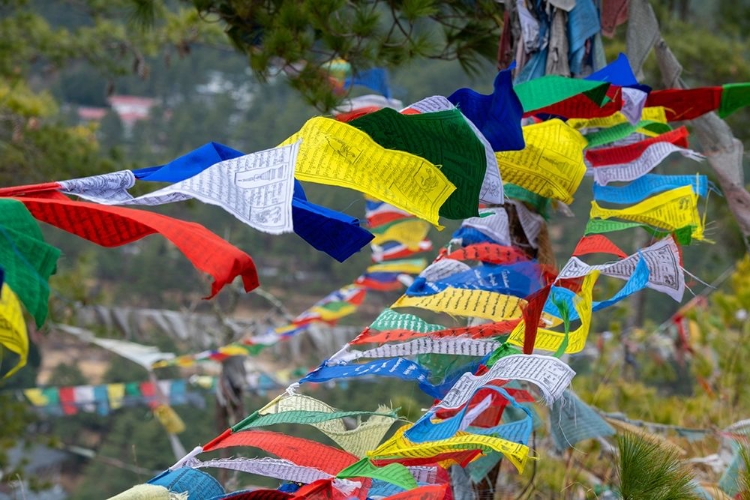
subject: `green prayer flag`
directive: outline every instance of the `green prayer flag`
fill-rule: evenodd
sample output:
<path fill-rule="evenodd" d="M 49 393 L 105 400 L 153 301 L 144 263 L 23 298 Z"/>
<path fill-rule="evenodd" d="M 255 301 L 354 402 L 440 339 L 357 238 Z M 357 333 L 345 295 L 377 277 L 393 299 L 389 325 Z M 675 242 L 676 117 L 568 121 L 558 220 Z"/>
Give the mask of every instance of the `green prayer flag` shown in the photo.
<path fill-rule="evenodd" d="M 398 418 L 395 412 L 383 413 L 368 411 L 342 411 L 330 412 L 318 411 L 292 410 L 282 412 L 256 416 L 252 421 L 243 421 L 231 429 L 233 433 L 259 427 L 264 427 L 279 424 L 298 424 L 311 425 L 332 420 L 350 417 L 359 418 L 367 415 L 367 417 L 376 415 L 396 419 Z"/>
<path fill-rule="evenodd" d="M 750 83 L 736 83 L 732 84 L 724 84 L 721 99 L 719 110 L 719 116 L 723 118 L 729 115 L 740 108 L 750 105 Z"/>
<path fill-rule="evenodd" d="M 406 490 L 417 488 L 418 486 L 414 478 L 407 468 L 403 465 L 398 463 L 392 463 L 382 467 L 376 467 L 368 458 L 364 458 L 341 471 L 336 477 L 341 479 L 365 477 L 381 480 L 400 487 Z"/>
<path fill-rule="evenodd" d="M 612 143 L 625 138 L 634 133 L 639 129 L 644 128 L 652 132 L 659 134 L 665 133 L 673 130 L 669 125 L 649 120 L 641 120 L 638 124 L 634 125 L 626 122 L 611 127 L 605 128 L 585 136 L 588 142 L 587 148 L 591 148 L 601 146 Z"/>
<path fill-rule="evenodd" d="M 484 147 L 460 111 L 456 109 L 413 115 L 403 115 L 389 107 L 348 122 L 353 126 L 365 132 L 376 142 L 384 148 L 407 152 L 423 158 L 435 164 L 442 172 L 457 188 L 438 211 L 440 215 L 450 219 L 461 219 L 478 216 L 478 202 L 487 166 Z"/>
<path fill-rule="evenodd" d="M 429 333 L 445 329 L 445 327 L 440 325 L 430 324 L 415 315 L 398 313 L 390 309 L 385 309 L 374 321 L 369 328 L 380 331 L 401 330 L 412 331 L 418 333 Z"/>
<path fill-rule="evenodd" d="M 504 357 L 511 355 L 522 354 L 521 350 L 510 344 L 504 343 L 493 352 L 488 359 L 485 366 L 489 367 L 493 366 L 498 360 Z"/>
<path fill-rule="evenodd" d="M 530 191 L 520 186 L 510 183 L 503 183 L 504 193 L 506 197 L 518 200 L 533 206 L 536 212 L 546 219 L 548 219 L 551 200 Z"/>
<path fill-rule="evenodd" d="M 613 232 L 635 228 L 642 228 L 656 238 L 663 238 L 669 235 L 669 232 L 636 222 L 630 222 L 607 219 L 590 219 L 587 223 L 584 234 L 586 235 Z M 672 234 L 676 242 L 682 245 L 689 245 L 692 240 L 693 226 L 686 226 L 675 230 Z"/>
<path fill-rule="evenodd" d="M 610 86 L 608 82 L 603 82 L 569 78 L 556 75 L 549 75 L 531 80 L 514 86 L 514 90 L 522 104 L 524 112 L 528 112 L 546 107 L 583 93 L 595 103 L 601 106 L 606 103 L 606 94 Z"/>
<path fill-rule="evenodd" d="M 48 314 L 49 286 L 48 282 L 50 277 L 55 271 L 60 252 L 57 248 L 45 243 L 40 229 L 36 221 L 23 204 L 17 200 L 7 199 L 0 199 L 0 261 L 5 272 L 5 281 L 16 294 L 34 319 L 38 328 L 43 324 Z"/>

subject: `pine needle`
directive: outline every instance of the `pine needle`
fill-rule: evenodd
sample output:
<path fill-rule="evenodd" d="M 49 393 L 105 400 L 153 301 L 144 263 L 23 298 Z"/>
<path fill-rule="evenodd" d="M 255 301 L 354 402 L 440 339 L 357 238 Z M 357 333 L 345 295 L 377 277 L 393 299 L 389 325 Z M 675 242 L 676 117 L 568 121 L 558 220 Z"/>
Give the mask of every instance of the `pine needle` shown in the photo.
<path fill-rule="evenodd" d="M 617 439 L 620 456 L 617 472 L 620 490 L 623 500 L 686 500 L 699 499 L 691 483 L 693 475 L 688 466 L 678 458 L 678 454 L 675 450 L 667 449 L 638 435 L 626 433 L 618 436 Z"/>

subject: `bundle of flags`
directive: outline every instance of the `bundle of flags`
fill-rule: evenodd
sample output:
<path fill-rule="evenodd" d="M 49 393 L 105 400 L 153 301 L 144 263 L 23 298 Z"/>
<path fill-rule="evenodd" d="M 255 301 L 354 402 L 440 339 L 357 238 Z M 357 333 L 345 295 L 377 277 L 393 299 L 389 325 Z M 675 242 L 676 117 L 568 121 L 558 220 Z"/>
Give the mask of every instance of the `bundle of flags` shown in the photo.
<path fill-rule="evenodd" d="M 103 245 L 122 244 L 158 231 L 175 243 L 196 266 L 214 276 L 213 294 L 238 275 L 249 289 L 258 283 L 250 257 L 195 225 L 170 221 L 160 215 L 115 205 L 156 205 L 193 198 L 219 205 L 250 226 L 274 234 L 294 231 L 315 247 L 341 260 L 371 241 L 374 262 L 356 282 L 328 295 L 282 330 L 264 334 L 278 339 L 316 322 L 332 323 L 355 310 L 368 290 L 394 290 L 406 285 L 406 291 L 362 333 L 268 404 L 179 461 L 152 484 L 174 475 L 201 477 L 200 468 L 221 467 L 276 478 L 284 483 L 279 490 L 218 492 L 214 498 L 285 497 L 314 498 L 449 498 L 451 481 L 448 469 L 457 465 L 476 481 L 503 458 L 522 473 L 529 459 L 529 441 L 537 412 L 528 404 L 539 396 L 559 418 L 549 423 L 560 447 L 613 433 L 614 427 L 567 390 L 575 373 L 561 358 L 585 348 L 594 311 L 605 309 L 647 287 L 681 302 L 685 288 L 680 246 L 706 238 L 698 200 L 713 188 L 703 176 L 664 176 L 650 173 L 672 152 L 697 161 L 702 156 L 688 148 L 686 129 L 672 129 L 672 121 L 716 110 L 725 114 L 750 103 L 750 84 L 701 89 L 654 91 L 638 84 L 624 56 L 581 81 L 550 74 L 513 85 L 510 69 L 498 73 L 490 96 L 463 88 L 447 97 L 433 96 L 399 111 L 387 107 L 344 121 L 316 116 L 277 148 L 247 155 L 212 144 L 165 166 L 62 182 L 0 190 L 35 217 Z M 363 377 L 373 380 L 385 377 L 411 382 L 436 401 L 416 422 L 406 424 L 384 439 L 397 417 L 389 408 L 355 412 L 339 410 L 301 393 L 311 385 Z M 586 174 L 596 181 L 589 223 L 571 258 L 558 271 L 552 264 L 545 218 L 533 209 L 570 204 Z M 296 179 L 359 190 L 368 197 L 369 233 L 356 220 L 310 204 Z M 440 217 L 464 221 L 430 266 L 412 257 L 429 247 L 428 225 L 440 226 Z M 260 428 L 281 423 L 310 424 L 334 440 L 334 447 Z M 606 236 L 610 232 L 643 229 L 653 236 L 651 243 L 629 255 Z M 252 447 L 279 458 L 198 459 L 199 454 L 229 447 Z M 137 179 L 173 182 L 170 186 L 135 199 L 127 192 Z M 609 297 L 594 297 L 594 286 L 602 277 L 618 279 L 623 285 Z M 467 319 L 463 322 L 429 323 L 415 310 Z M 564 418 L 567 406 L 586 416 L 587 429 L 577 429 L 576 418 Z M 602 265 L 583 260 L 596 253 L 615 257 Z M 571 47 L 571 60 L 579 61 L 582 47 Z M 76 194 L 89 202 L 73 201 L 62 193 Z M 711 98 L 694 107 L 695 96 Z"/>
<path fill-rule="evenodd" d="M 412 162 L 413 199 L 388 206 L 368 200 L 368 220 L 381 223 L 373 229 L 374 264 L 358 281 L 386 290 L 411 259 L 393 265 L 388 256 L 408 257 L 423 246 L 425 234 L 405 214 L 412 213 L 434 224 L 438 215 L 465 219 L 446 247 L 410 281 L 403 295 L 348 344 L 266 406 L 191 453 L 164 474 L 195 474 L 203 467 L 231 468 L 282 480 L 280 490 L 265 490 L 264 495 L 306 498 L 338 497 L 449 498 L 450 468 L 458 465 L 476 482 L 503 458 L 522 472 L 529 459 L 529 441 L 537 413 L 529 404 L 537 393 L 550 408 L 550 429 L 557 447 L 563 450 L 587 439 L 609 436 L 622 429 L 577 398 L 568 388 L 575 373 L 560 357 L 581 351 L 587 342 L 593 312 L 609 307 L 647 287 L 681 301 L 685 288 L 680 246 L 705 237 L 697 199 L 714 187 L 702 176 L 666 176 L 649 173 L 674 151 L 696 161 L 702 156 L 688 148 L 687 131 L 668 124 L 689 112 L 685 91 L 653 91 L 638 84 L 624 56 L 583 81 L 547 76 L 514 86 L 509 71 L 499 72 L 491 96 L 463 88 L 450 96 L 425 99 L 401 111 L 384 108 L 335 125 L 315 118 L 285 144 L 328 141 L 339 157 L 314 157 L 335 165 L 304 168 L 308 181 L 377 157 L 369 153 L 366 135 L 384 148 L 417 156 Z M 397 419 L 380 408 L 374 412 L 342 412 L 302 393 L 311 385 L 349 379 L 376 380 L 382 376 L 414 383 L 436 402 L 418 421 L 401 426 L 389 439 L 382 440 Z M 570 259 L 559 271 L 549 263 L 545 216 L 548 207 L 570 203 L 585 175 L 594 176 L 595 184 L 590 223 Z M 358 294 L 349 286 L 324 299 L 298 318 L 299 323 L 336 320 L 338 311 L 349 311 Z M 279 423 L 311 424 L 334 439 L 336 448 L 260 428 Z M 607 237 L 608 232 L 643 228 L 654 237 L 650 244 L 629 255 Z M 229 447 L 254 447 L 279 458 L 198 459 L 199 454 Z M 402 308 L 467 318 L 463 326 L 434 324 Z M 594 285 L 604 276 L 624 283 L 613 295 L 594 300 Z M 701 107 L 701 113 L 750 103 L 746 95 L 734 104 L 723 104 L 723 97 Z M 397 200 L 401 177 L 391 173 L 392 189 L 380 199 Z M 457 190 L 445 190 L 446 181 L 424 167 L 423 161 L 436 165 Z M 590 264 L 581 258 L 598 253 L 615 257 L 605 264 Z M 374 197 L 373 177 L 361 173 L 362 191 Z M 343 418 L 370 416 L 353 429 L 345 427 Z M 441 201 L 439 208 L 424 201 L 425 193 L 434 193 Z M 215 498 L 241 498 L 250 491 L 220 495 Z M 450 130 L 450 139 L 439 137 L 443 130 Z M 393 235 L 401 235 L 401 241 L 386 242 Z M 354 181 L 342 176 L 340 186 Z M 384 172 L 379 165 L 370 165 L 373 171 Z"/>

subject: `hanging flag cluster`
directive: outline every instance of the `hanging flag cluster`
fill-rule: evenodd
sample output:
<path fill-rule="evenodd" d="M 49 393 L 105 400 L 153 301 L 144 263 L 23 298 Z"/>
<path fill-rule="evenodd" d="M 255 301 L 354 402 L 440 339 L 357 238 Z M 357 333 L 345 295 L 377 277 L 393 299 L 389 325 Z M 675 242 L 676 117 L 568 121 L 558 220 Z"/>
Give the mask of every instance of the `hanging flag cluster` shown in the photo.
<path fill-rule="evenodd" d="M 594 314 L 647 287 L 680 302 L 686 288 L 680 247 L 706 238 L 698 201 L 714 188 L 704 176 L 659 176 L 651 171 L 673 152 L 699 162 L 703 156 L 689 148 L 687 129 L 670 125 L 714 110 L 724 115 L 750 103 L 747 83 L 699 89 L 654 91 L 638 83 L 624 55 L 606 67 L 595 59 L 599 15 L 585 11 L 593 2 L 581 0 L 568 11 L 571 71 L 580 74 L 587 64 L 597 70 L 581 81 L 540 72 L 558 45 L 536 45 L 534 18 L 521 13 L 527 59 L 520 62 L 515 85 L 510 70 L 500 71 L 488 96 L 463 88 L 447 97 L 433 96 L 396 111 L 381 69 L 352 75 L 345 65 L 331 70 L 342 72 L 343 86 L 364 85 L 381 93 L 385 100 L 356 103 L 335 118 L 314 117 L 276 148 L 246 155 L 213 142 L 164 166 L 44 184 L 0 189 L 6 206 L 104 246 L 118 246 L 158 232 L 174 243 L 196 267 L 214 277 L 212 296 L 239 275 L 248 291 L 259 284 L 252 258 L 200 226 L 126 206 L 151 206 L 194 199 L 219 206 L 249 226 L 271 234 L 294 232 L 314 247 L 341 261 L 370 242 L 374 262 L 355 282 L 325 297 L 286 327 L 260 336 L 277 339 L 292 335 L 317 322 L 332 324 L 357 309 L 367 292 L 406 289 L 402 296 L 348 344 L 265 406 L 184 457 L 150 485 L 174 484 L 174 476 L 204 477 L 199 468 L 224 468 L 275 478 L 284 483 L 280 489 L 211 494 L 215 498 L 451 498 L 451 466 L 458 465 L 475 482 L 503 459 L 522 473 L 531 457 L 529 442 L 537 413 L 529 403 L 541 398 L 555 418 L 550 424 L 556 445 L 565 449 L 580 440 L 610 435 L 632 424 L 602 416 L 568 389 L 575 373 L 561 358 L 584 350 Z M 4 219 L 0 221 L 8 245 L 3 251 L 3 345 L 25 354 L 17 297 L 40 324 L 46 315 L 46 283 L 58 253 Z M 394 410 L 343 411 L 302 393 L 310 386 L 333 381 L 382 377 L 410 382 L 436 401 L 423 416 L 390 432 L 395 423 L 404 424 Z M 559 270 L 555 267 L 545 220 L 550 210 L 570 203 L 587 174 L 595 183 L 590 221 L 571 258 Z M 308 202 L 299 180 L 356 189 L 367 197 L 368 232 L 354 219 Z M 464 221 L 431 264 L 413 256 L 430 248 L 429 225 L 440 227 L 440 217 Z M 608 232 L 646 229 L 654 237 L 649 245 L 629 255 L 607 237 Z M 331 446 L 265 429 L 285 423 L 312 425 L 337 445 Z M 265 458 L 200 459 L 201 453 L 236 447 L 259 449 Z M 255 338 L 204 355 L 210 358 L 253 352 L 269 342 Z M 167 186 L 138 198 L 127 192 L 135 183 L 168 182 Z M 623 284 L 606 298 L 593 293 L 599 279 L 614 278 Z M 541 32 L 559 33 L 566 26 L 555 17 Z M 454 317 L 431 324 L 420 312 Z M 591 253 L 612 256 L 605 264 L 589 263 Z M 593 15 L 596 27 L 582 22 Z"/>
<path fill-rule="evenodd" d="M 522 472 L 530 458 L 529 442 L 536 413 L 528 403 L 540 396 L 549 407 L 553 440 L 560 450 L 583 440 L 613 435 L 628 424 L 590 408 L 568 388 L 575 373 L 560 357 L 584 350 L 594 313 L 648 287 L 681 302 L 685 288 L 680 246 L 705 238 L 698 200 L 714 188 L 703 176 L 668 176 L 649 173 L 672 152 L 697 161 L 703 157 L 688 148 L 686 128 L 672 129 L 670 122 L 687 110 L 685 91 L 656 92 L 638 84 L 624 56 L 581 81 L 552 75 L 513 84 L 509 70 L 499 72 L 491 96 L 463 88 L 448 97 L 433 96 L 397 112 L 385 101 L 338 115 L 338 122 L 315 117 L 281 146 L 299 145 L 298 178 L 354 188 L 385 202 L 368 201 L 374 264 L 352 285 L 332 293 L 296 319 L 289 332 L 312 322 L 333 322 L 357 307 L 365 288 L 391 290 L 389 283 L 406 283 L 405 293 L 352 341 L 264 407 L 190 453 L 151 484 L 176 474 L 197 475 L 200 468 L 218 467 L 276 478 L 283 483 L 279 490 L 263 490 L 262 495 L 307 498 L 332 497 L 448 498 L 452 465 L 462 466 L 471 480 L 478 481 L 503 458 Z M 411 382 L 436 401 L 423 416 L 383 438 L 399 419 L 388 407 L 362 412 L 341 411 L 302 393 L 318 383 L 384 377 Z M 545 218 L 550 208 L 570 203 L 586 174 L 595 180 L 591 219 L 570 260 L 558 270 L 553 265 Z M 437 225 L 439 216 L 464 219 L 449 243 L 427 267 L 408 257 L 428 246 L 426 221 Z M 650 244 L 630 255 L 605 236 L 608 232 L 644 228 L 654 237 Z M 265 429 L 280 423 L 310 424 L 336 442 L 337 448 Z M 230 447 L 253 447 L 278 458 L 198 459 L 202 453 Z M 462 326 L 429 323 L 417 314 L 419 310 L 467 319 Z M 623 285 L 609 296 L 595 299 L 594 288 L 599 278 L 616 278 Z M 583 258 L 598 253 L 612 257 L 606 264 L 590 264 Z M 220 494 L 214 498 L 240 498 L 261 495 L 261 491 Z M 722 109 L 723 90 L 701 113 Z M 410 186 L 395 167 L 408 165 Z M 345 425 L 346 418 L 357 417 L 357 426 Z M 320 144 L 329 144 L 330 151 L 318 151 Z M 416 272 L 414 280 L 398 278 Z M 370 170 L 356 170 L 364 162 Z"/>
<path fill-rule="evenodd" d="M 191 404 L 198 406 L 206 403 L 199 393 L 191 391 L 189 381 L 182 379 L 157 381 L 158 388 L 151 381 L 65 387 L 42 387 L 26 389 L 18 392 L 41 414 L 51 416 L 75 415 L 80 412 L 95 413 L 104 416 L 119 408 L 146 405 L 153 410 L 168 401 L 169 406 Z M 209 376 L 210 384 L 205 388 L 211 390 L 216 382 Z M 163 399 L 157 395 L 157 390 L 161 392 Z M 270 388 L 277 386 L 272 384 Z"/>
<path fill-rule="evenodd" d="M 206 405 L 202 392 L 213 392 L 216 388 L 217 381 L 216 377 L 204 375 L 195 375 L 187 379 L 158 380 L 156 384 L 152 381 L 59 387 L 39 387 L 12 391 L 19 400 L 27 400 L 41 415 L 50 416 L 75 415 L 81 412 L 98 414 L 104 416 L 120 408 L 146 405 L 152 409 L 166 403 L 172 406 L 189 404 L 200 407 Z M 247 376 L 247 390 L 261 394 L 286 387 L 293 378 L 307 372 L 303 367 L 273 372 L 255 371 Z"/>

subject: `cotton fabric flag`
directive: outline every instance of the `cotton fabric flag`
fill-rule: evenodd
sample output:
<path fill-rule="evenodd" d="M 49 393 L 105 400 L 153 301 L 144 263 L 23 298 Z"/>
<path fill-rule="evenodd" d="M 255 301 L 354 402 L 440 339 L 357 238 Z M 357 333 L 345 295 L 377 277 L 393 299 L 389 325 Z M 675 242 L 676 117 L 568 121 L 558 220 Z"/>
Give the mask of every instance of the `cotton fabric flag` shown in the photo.
<path fill-rule="evenodd" d="M 526 147 L 521 129 L 521 119 L 524 108 L 513 85 L 511 71 L 505 70 L 499 72 L 494 81 L 493 93 L 489 95 L 480 94 L 471 89 L 463 88 L 456 91 L 448 98 L 479 130 L 489 142 L 494 151 L 517 151 Z"/>
<path fill-rule="evenodd" d="M 570 390 L 566 390 L 561 398 L 553 404 L 550 410 L 550 432 L 556 447 L 560 451 L 573 447 L 581 441 L 599 437 L 608 437 L 614 435 L 615 431 L 602 417 Z"/>
<path fill-rule="evenodd" d="M 245 290 L 250 291 L 259 285 L 256 269 L 251 257 L 228 243 L 198 224 L 182 221 L 154 213 L 119 207 L 111 207 L 70 200 L 61 195 L 54 198 L 18 198 L 35 218 L 105 247 L 116 247 L 138 240 L 150 234 L 159 233 L 176 245 L 196 268 L 214 277 L 210 297 L 215 295 L 238 276 L 242 278 Z"/>
<path fill-rule="evenodd" d="M 402 209 L 437 226 L 439 210 L 456 188 L 436 166 L 423 158 L 407 153 L 385 149 L 372 140 L 367 134 L 351 126 L 332 119 L 317 117 L 309 120 L 298 133 L 285 141 L 282 145 L 290 144 L 302 139 L 295 175 L 300 180 L 349 188 L 359 191 Z"/>
<path fill-rule="evenodd" d="M 211 166 L 193 176 L 151 193 L 127 200 L 116 199 L 112 200 L 87 190 L 79 194 L 82 198 L 109 205 L 141 205 L 152 206 L 195 198 L 205 203 L 219 206 L 249 226 L 272 235 L 293 232 L 292 203 L 294 188 L 294 174 L 299 142 L 288 146 L 271 149 L 222 161 Z"/>
<path fill-rule="evenodd" d="M 29 349 L 29 344 L 26 326 L 21 308 L 20 303 L 16 295 L 7 283 L 3 283 L 0 287 L 0 345 L 4 348 L 18 355 L 18 360 L 15 365 L 5 372 L 4 378 L 7 378 L 24 366 L 25 366 Z"/>
<path fill-rule="evenodd" d="M 57 248 L 45 243 L 42 233 L 32 215 L 22 203 L 12 199 L 0 198 L 0 259 L 4 272 L 4 281 L 13 291 L 36 321 L 37 327 L 41 327 L 47 317 L 49 294 L 49 278 L 55 272 L 60 252 Z"/>
<path fill-rule="evenodd" d="M 464 116 L 465 120 L 482 144 L 485 151 L 486 169 L 480 192 L 479 200 L 484 203 L 491 204 L 500 204 L 504 203 L 503 185 L 493 148 L 492 146 L 484 135 L 473 122 Z M 446 98 L 442 96 L 432 96 L 412 104 L 407 108 L 401 111 L 404 114 L 425 113 L 430 113 L 455 109 L 455 106 Z"/>
<path fill-rule="evenodd" d="M 477 215 L 476 209 L 487 166 L 483 146 L 460 111 L 456 109 L 437 112 L 411 115 L 403 115 L 391 109 L 386 108 L 352 121 L 350 125 L 365 132 L 377 143 L 386 149 L 407 152 L 423 158 L 436 165 L 441 165 L 440 170 L 457 188 L 440 208 L 440 215 L 450 219 L 461 219 Z"/>
<path fill-rule="evenodd" d="M 638 203 L 649 197 L 662 192 L 682 187 L 686 185 L 691 186 L 696 195 L 706 198 L 709 188 L 716 190 L 704 175 L 665 175 L 647 174 L 624 186 L 604 186 L 594 183 L 593 190 L 594 201 L 626 205 Z"/>
<path fill-rule="evenodd" d="M 692 227 L 692 238 L 703 240 L 703 225 L 697 209 L 698 196 L 694 192 L 692 186 L 684 186 L 658 194 L 630 207 L 616 210 L 602 208 L 596 201 L 592 201 L 590 217 L 604 219 L 617 218 L 651 225 L 671 232 L 687 226 Z"/>
<path fill-rule="evenodd" d="M 587 143 L 580 133 L 559 120 L 556 119 L 524 127 L 523 131 L 527 146 L 523 151 L 497 153 L 497 160 L 504 180 L 522 187 L 543 197 L 556 199 L 568 204 L 572 202 L 574 193 L 577 189 L 586 171 L 583 159 L 583 150 Z"/>
<path fill-rule="evenodd" d="M 294 231 L 313 247 L 330 255 L 340 262 L 344 261 L 373 238 L 369 233 L 360 227 L 357 219 L 309 202 L 300 183 L 295 181 L 292 209 Z M 209 143 L 164 165 L 137 170 L 133 172 L 138 180 L 177 183 L 191 178 L 215 164 L 243 156 L 242 152 L 217 143 Z"/>
<path fill-rule="evenodd" d="M 255 447 L 301 466 L 313 467 L 333 475 L 357 461 L 357 457 L 341 450 L 306 439 L 290 436 L 275 432 L 258 430 L 236 432 L 226 431 L 223 435 L 215 439 L 203 447 L 204 452 L 230 447 L 240 446 L 245 447 Z"/>

